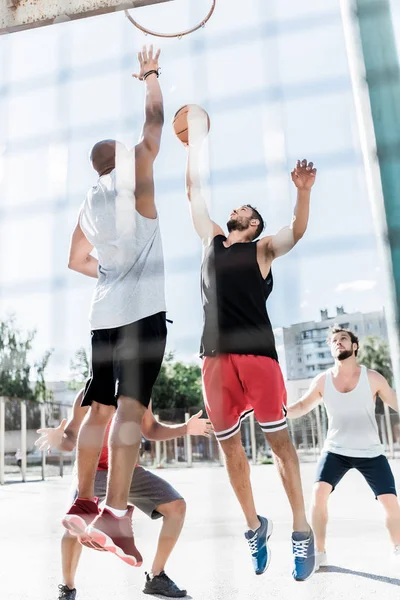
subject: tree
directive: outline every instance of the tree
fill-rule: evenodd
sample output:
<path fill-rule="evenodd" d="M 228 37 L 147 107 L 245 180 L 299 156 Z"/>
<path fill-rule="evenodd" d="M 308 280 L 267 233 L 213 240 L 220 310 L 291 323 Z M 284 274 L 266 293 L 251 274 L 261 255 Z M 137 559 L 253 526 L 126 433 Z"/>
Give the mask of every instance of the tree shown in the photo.
<path fill-rule="evenodd" d="M 178 361 L 174 361 L 174 353 L 168 353 L 165 357 L 159 376 L 153 390 L 152 397 L 153 405 L 156 410 L 163 409 L 199 409 L 203 407 L 203 402 L 201 378 L 201 370 L 199 366 L 191 364 L 185 364 Z"/>
<path fill-rule="evenodd" d="M 26 406 L 27 412 L 27 428 L 37 428 L 40 424 L 40 414 L 38 403 L 43 402 L 51 402 L 53 398 L 52 392 L 47 389 L 45 378 L 45 372 L 53 350 L 48 351 L 32 365 L 29 356 L 36 333 L 34 330 L 24 332 L 17 328 L 15 316 L 11 315 L 8 319 L 0 322 L 0 395 L 9 399 L 6 404 L 5 425 L 7 430 L 19 430 L 21 425 L 21 405 L 19 399 L 28 401 Z"/>
<path fill-rule="evenodd" d="M 42 358 L 32 365 L 29 360 L 29 354 L 32 349 L 32 343 L 36 334 L 35 330 L 24 332 L 17 328 L 15 316 L 11 315 L 6 321 L 0 321 L 0 395 L 12 398 L 37 401 L 45 401 L 48 397 L 48 392 L 46 387 L 44 375 L 52 350 L 46 352 Z M 32 379 L 36 379 L 36 384 L 32 385 Z"/>
<path fill-rule="evenodd" d="M 392 385 L 393 377 L 393 373 L 390 352 L 388 343 L 386 341 L 374 336 L 369 336 L 364 339 L 361 346 L 358 358 L 358 362 L 363 365 L 378 372 L 385 377 L 390 385 Z M 377 397 L 377 412 L 382 415 L 384 411 L 382 400 Z"/>
<path fill-rule="evenodd" d="M 76 390 L 81 389 L 84 385 L 89 376 L 90 372 L 90 365 L 87 351 L 83 346 L 76 351 L 74 358 L 70 362 L 70 368 L 72 380 L 68 384 L 69 389 Z"/>

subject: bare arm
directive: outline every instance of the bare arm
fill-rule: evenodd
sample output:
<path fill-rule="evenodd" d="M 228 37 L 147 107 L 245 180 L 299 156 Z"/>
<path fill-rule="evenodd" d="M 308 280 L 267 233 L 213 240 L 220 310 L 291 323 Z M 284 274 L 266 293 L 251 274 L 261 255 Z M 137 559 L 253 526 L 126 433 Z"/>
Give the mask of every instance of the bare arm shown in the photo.
<path fill-rule="evenodd" d="M 149 47 L 148 51 L 145 45 L 138 55 L 140 67 L 140 73 L 133 76 L 144 81 L 146 90 L 145 101 L 145 118 L 141 137 L 135 151 L 136 185 L 135 189 L 136 209 L 143 217 L 155 219 L 157 215 L 155 203 L 155 194 L 153 170 L 153 164 L 160 150 L 161 138 L 164 121 L 164 106 L 162 93 L 157 74 L 153 73 L 146 76 L 149 71 L 159 71 L 158 61 L 160 54 L 160 49 L 153 56 L 153 46 Z"/>
<path fill-rule="evenodd" d="M 68 266 L 70 269 L 94 278 L 98 278 L 98 260 L 94 258 L 91 254 L 93 247 L 87 239 L 82 230 L 78 221 L 73 233 L 70 246 Z"/>
<path fill-rule="evenodd" d="M 202 412 L 201 410 L 186 423 L 174 425 L 168 425 L 158 422 L 153 413 L 151 404 L 146 412 L 142 421 L 142 433 L 147 439 L 155 441 L 165 441 L 174 439 L 188 434 L 191 435 L 202 435 L 209 438 L 213 430 L 210 422 L 206 419 L 200 419 Z"/>
<path fill-rule="evenodd" d="M 377 391 L 377 393 L 384 403 L 397 412 L 399 411 L 396 393 L 391 387 L 385 378 L 379 373 L 375 371 L 368 371 L 372 376 L 374 387 Z"/>
<path fill-rule="evenodd" d="M 45 428 L 37 430 L 40 436 L 35 443 L 41 450 L 56 449 L 65 452 L 70 452 L 75 448 L 79 430 L 89 407 L 81 407 L 83 393 L 82 389 L 77 395 L 74 401 L 73 405 L 71 418 L 67 422 L 65 418 L 57 428 Z"/>
<path fill-rule="evenodd" d="M 186 171 L 186 189 L 187 195 L 190 205 L 190 209 L 192 220 L 195 230 L 206 246 L 216 235 L 224 235 L 222 228 L 211 220 L 201 185 L 201 176 L 200 172 L 202 144 L 208 132 L 208 127 L 207 116 L 201 108 L 194 105 L 190 107 L 188 114 L 188 118 L 189 138 L 187 166 Z"/>
<path fill-rule="evenodd" d="M 308 391 L 303 395 L 301 399 L 292 405 L 287 407 L 287 414 L 288 418 L 298 418 L 304 416 L 316 407 L 321 401 L 322 397 L 324 374 L 323 374 L 316 377 L 312 382 Z"/>
<path fill-rule="evenodd" d="M 307 228 L 309 216 L 309 209 L 311 192 L 311 188 L 314 184 L 317 170 L 313 166 L 312 162 L 308 163 L 306 159 L 301 162 L 297 161 L 295 169 L 291 173 L 292 180 L 297 189 L 297 199 L 291 224 L 281 229 L 277 234 L 263 238 L 261 242 L 265 247 L 269 255 L 276 258 L 289 252 L 303 236 Z"/>

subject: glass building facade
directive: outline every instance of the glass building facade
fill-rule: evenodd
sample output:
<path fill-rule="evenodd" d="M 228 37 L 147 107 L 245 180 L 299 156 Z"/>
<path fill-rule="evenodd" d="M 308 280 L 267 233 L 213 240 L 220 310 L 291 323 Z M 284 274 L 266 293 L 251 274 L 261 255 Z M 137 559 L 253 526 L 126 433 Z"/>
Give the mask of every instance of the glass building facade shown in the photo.
<path fill-rule="evenodd" d="M 197 354 L 202 321 L 199 279 L 201 246 L 192 229 L 184 190 L 185 151 L 174 137 L 170 123 L 179 106 L 193 102 L 205 106 L 211 117 L 208 156 L 209 173 L 208 202 L 213 219 L 224 225 L 232 208 L 244 203 L 254 203 L 266 218 L 268 234 L 289 223 L 296 193 L 289 175 L 297 158 L 313 160 L 319 171 L 313 195 L 308 233 L 293 252 L 274 265 L 275 289 L 268 306 L 275 328 L 318 318 L 320 308 L 344 305 L 349 312 L 379 310 L 385 304 L 372 217 L 367 195 L 339 5 L 339 0 L 293 2 L 289 0 L 219 0 L 216 13 L 206 28 L 184 39 L 161 42 L 162 83 L 166 112 L 166 126 L 155 170 L 158 206 L 161 219 L 166 262 L 168 314 L 174 322 L 170 329 L 169 349 L 185 360 L 193 360 Z M 143 116 L 143 85 L 132 79 L 138 47 L 151 40 L 132 29 L 122 12 L 1 37 L 0 46 L 0 319 L 14 312 L 22 329 L 37 329 L 34 351 L 38 356 L 48 348 L 55 349 L 48 372 L 51 380 L 67 378 L 70 360 L 79 346 L 89 346 L 88 310 L 94 282 L 67 269 L 69 241 L 82 202 L 95 177 L 88 160 L 90 148 L 98 139 L 114 137 L 132 146 L 140 134 Z M 392 2 L 395 31 L 400 32 L 400 8 Z"/>

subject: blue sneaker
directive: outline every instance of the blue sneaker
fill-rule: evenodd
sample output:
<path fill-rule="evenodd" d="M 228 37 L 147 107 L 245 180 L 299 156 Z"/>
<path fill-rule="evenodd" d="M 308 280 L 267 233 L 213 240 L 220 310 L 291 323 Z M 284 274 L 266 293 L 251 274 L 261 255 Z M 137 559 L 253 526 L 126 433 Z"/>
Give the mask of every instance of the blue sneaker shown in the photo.
<path fill-rule="evenodd" d="M 268 546 L 268 542 L 273 530 L 273 525 L 271 520 L 260 516 L 258 516 L 261 524 L 257 531 L 249 530 L 245 533 L 245 537 L 249 545 L 252 557 L 253 565 L 256 575 L 260 575 L 265 572 L 269 565 L 271 556 L 271 552 Z"/>
<path fill-rule="evenodd" d="M 292 535 L 292 545 L 294 561 L 294 566 L 292 574 L 296 581 L 304 581 L 310 578 L 315 573 L 315 549 L 313 532 L 311 530 L 310 534 L 299 532 L 294 532 Z"/>

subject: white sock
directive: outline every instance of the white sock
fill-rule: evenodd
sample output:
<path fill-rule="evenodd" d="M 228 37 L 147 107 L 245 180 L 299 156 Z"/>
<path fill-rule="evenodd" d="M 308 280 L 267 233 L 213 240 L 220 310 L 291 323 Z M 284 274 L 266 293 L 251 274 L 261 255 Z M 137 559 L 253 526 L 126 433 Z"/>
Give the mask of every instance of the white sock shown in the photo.
<path fill-rule="evenodd" d="M 123 517 L 127 514 L 127 509 L 123 510 L 119 509 L 116 509 L 107 505 L 104 505 L 104 508 L 108 510 L 110 512 L 115 516 L 120 518 Z"/>

